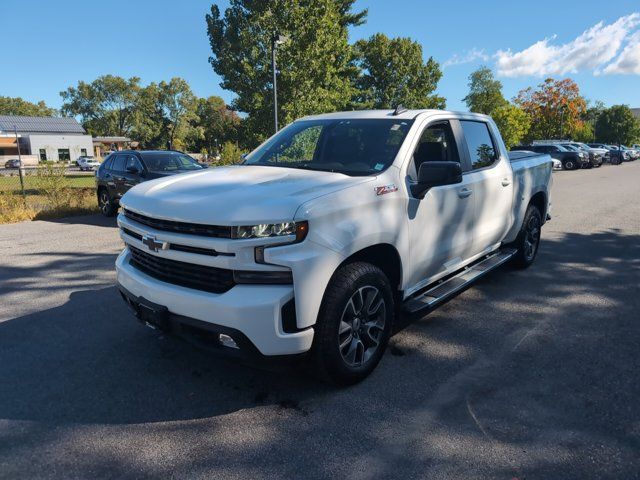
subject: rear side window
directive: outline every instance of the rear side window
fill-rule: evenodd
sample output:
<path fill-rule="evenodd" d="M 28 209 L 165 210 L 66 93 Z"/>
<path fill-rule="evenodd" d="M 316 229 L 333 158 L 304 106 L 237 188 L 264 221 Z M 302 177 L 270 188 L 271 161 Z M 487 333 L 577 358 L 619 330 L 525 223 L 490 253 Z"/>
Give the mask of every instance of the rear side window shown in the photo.
<path fill-rule="evenodd" d="M 111 170 L 118 171 L 125 171 L 125 159 L 124 155 L 116 155 L 113 157 L 115 157 L 112 161 L 111 166 Z"/>
<path fill-rule="evenodd" d="M 475 170 L 491 166 L 497 160 L 497 153 L 491 136 L 487 124 L 483 122 L 473 121 L 460 121 L 464 134 L 471 162 L 472 169 Z"/>

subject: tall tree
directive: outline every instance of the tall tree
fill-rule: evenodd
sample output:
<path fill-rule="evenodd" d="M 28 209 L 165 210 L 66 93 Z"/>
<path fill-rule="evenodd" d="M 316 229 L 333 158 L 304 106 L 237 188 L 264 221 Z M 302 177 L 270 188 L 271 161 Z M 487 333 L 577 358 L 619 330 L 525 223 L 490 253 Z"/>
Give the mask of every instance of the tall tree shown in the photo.
<path fill-rule="evenodd" d="M 527 134 L 530 128 L 531 120 L 527 113 L 520 108 L 505 101 L 505 104 L 494 109 L 491 114 L 493 119 L 496 123 L 501 134 L 503 141 L 508 149 L 520 143 Z"/>
<path fill-rule="evenodd" d="M 640 141 L 640 121 L 634 117 L 629 107 L 625 105 L 616 105 L 604 110 L 598 117 L 596 126 L 597 138 L 600 142 L 618 144 L 632 144 Z"/>
<path fill-rule="evenodd" d="M 240 117 L 233 111 L 229 109 L 223 99 L 217 96 L 211 96 L 207 98 L 199 98 L 197 101 L 196 111 L 197 119 L 191 122 L 195 134 L 192 138 L 190 146 L 192 151 L 199 152 L 206 150 L 209 154 L 214 153 L 219 154 L 221 146 L 227 141 L 231 141 L 237 138 L 237 133 L 240 122 Z"/>
<path fill-rule="evenodd" d="M 207 29 L 213 56 L 209 59 L 213 69 L 222 79 L 221 86 L 237 95 L 232 108 L 247 113 L 248 130 L 255 135 L 254 142 L 274 132 L 273 115 L 271 56 L 271 40 L 275 33 L 287 36 L 289 41 L 277 47 L 279 117 L 283 124 L 305 115 L 347 108 L 355 93 L 354 80 L 358 70 L 354 64 L 352 48 L 348 42 L 348 27 L 364 23 L 367 11 L 353 12 L 354 0 L 231 0 L 222 17 L 219 8 L 215 3 L 206 17 Z"/>
<path fill-rule="evenodd" d="M 531 128 L 527 136 L 532 139 L 570 137 L 577 131 L 584 127 L 582 118 L 586 110 L 586 101 L 580 94 L 578 86 L 572 79 L 555 80 L 548 78 L 534 90 L 530 87 L 519 92 L 515 102 L 529 115 L 532 120 Z"/>
<path fill-rule="evenodd" d="M 0 115 L 10 115 L 33 116 L 53 116 L 57 115 L 57 111 L 54 109 L 47 106 L 43 100 L 36 103 L 29 102 L 19 97 L 14 97 L 0 96 Z"/>
<path fill-rule="evenodd" d="M 464 99 L 470 111 L 487 115 L 491 115 L 499 129 L 506 146 L 509 148 L 521 142 L 529 130 L 531 124 L 531 120 L 528 114 L 520 108 L 508 102 L 504 97 L 502 91 L 502 83 L 494 78 L 493 72 L 487 67 L 483 66 L 470 74 L 469 79 L 469 93 Z"/>
<path fill-rule="evenodd" d="M 90 83 L 79 81 L 77 87 L 71 87 L 60 93 L 63 99 L 62 113 L 66 115 L 79 116 L 84 126 L 91 134 L 125 136 L 130 134 L 136 122 L 135 109 L 140 91 L 140 80 L 137 76 L 127 79 L 111 75 L 106 75 L 98 78 Z"/>
<path fill-rule="evenodd" d="M 193 126 L 193 121 L 197 118 L 196 107 L 197 100 L 186 81 L 181 78 L 175 77 L 168 82 L 162 81 L 158 84 L 152 83 L 142 89 L 138 104 L 138 111 L 139 121 L 136 126 L 136 134 L 145 147 L 184 149 L 186 145 L 186 139 L 193 133 L 189 131 Z"/>
<path fill-rule="evenodd" d="M 463 100 L 467 105 L 470 111 L 490 115 L 498 108 L 508 104 L 502 93 L 502 83 L 494 78 L 492 70 L 485 66 L 483 66 L 471 73 L 469 77 L 469 92 Z"/>
<path fill-rule="evenodd" d="M 434 93 L 442 74 L 438 63 L 431 57 L 424 63 L 422 47 L 419 43 L 408 38 L 390 38 L 379 32 L 368 39 L 355 42 L 357 62 L 362 71 L 356 83 L 358 90 L 356 101 L 366 108 L 392 108 L 401 104 L 408 108 L 445 108 L 446 100 Z"/>

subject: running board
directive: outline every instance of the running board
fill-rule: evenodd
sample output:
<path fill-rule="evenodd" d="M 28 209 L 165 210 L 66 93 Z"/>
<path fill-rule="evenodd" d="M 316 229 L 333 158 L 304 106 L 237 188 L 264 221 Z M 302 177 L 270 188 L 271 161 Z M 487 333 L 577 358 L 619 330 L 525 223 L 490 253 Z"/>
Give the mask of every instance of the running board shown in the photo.
<path fill-rule="evenodd" d="M 407 314 L 426 313 L 434 309 L 444 303 L 470 286 L 473 282 L 507 262 L 516 254 L 517 250 L 513 249 L 502 249 L 461 270 L 445 280 L 438 283 L 426 290 L 416 294 L 405 301 L 402 306 L 402 310 Z"/>

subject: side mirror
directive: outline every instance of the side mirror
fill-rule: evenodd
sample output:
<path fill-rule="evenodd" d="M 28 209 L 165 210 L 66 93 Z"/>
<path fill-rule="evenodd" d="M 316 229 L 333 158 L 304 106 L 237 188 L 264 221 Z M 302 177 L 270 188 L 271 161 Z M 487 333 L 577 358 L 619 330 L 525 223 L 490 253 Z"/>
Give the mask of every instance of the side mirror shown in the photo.
<path fill-rule="evenodd" d="M 418 173 L 418 181 L 410 187 L 414 197 L 422 199 L 429 189 L 433 187 L 456 184 L 462 182 L 462 172 L 460 162 L 444 161 L 426 161 L 421 164 Z"/>
<path fill-rule="evenodd" d="M 127 170 L 128 173 L 137 174 L 141 174 L 141 172 L 139 168 L 134 166 L 130 167 L 128 167 Z"/>

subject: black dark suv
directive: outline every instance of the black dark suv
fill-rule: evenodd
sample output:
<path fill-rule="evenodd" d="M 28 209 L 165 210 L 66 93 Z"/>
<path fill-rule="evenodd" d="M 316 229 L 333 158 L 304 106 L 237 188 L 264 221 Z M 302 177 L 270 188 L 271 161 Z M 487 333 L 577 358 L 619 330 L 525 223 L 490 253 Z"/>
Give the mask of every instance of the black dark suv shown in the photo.
<path fill-rule="evenodd" d="M 100 166 L 96 173 L 97 194 L 99 206 L 102 214 L 106 216 L 113 216 L 117 211 L 120 198 L 132 187 L 141 182 L 170 175 L 200 170 L 206 168 L 187 154 L 176 151 L 119 151 L 109 155 Z"/>
<path fill-rule="evenodd" d="M 557 144 L 537 144 L 533 145 L 513 147 L 511 150 L 525 150 L 548 154 L 553 158 L 559 160 L 562 164 L 564 170 L 573 170 L 581 168 L 587 168 L 591 166 L 589 160 L 589 155 L 581 152 L 574 151 L 570 151 L 562 146 Z"/>

